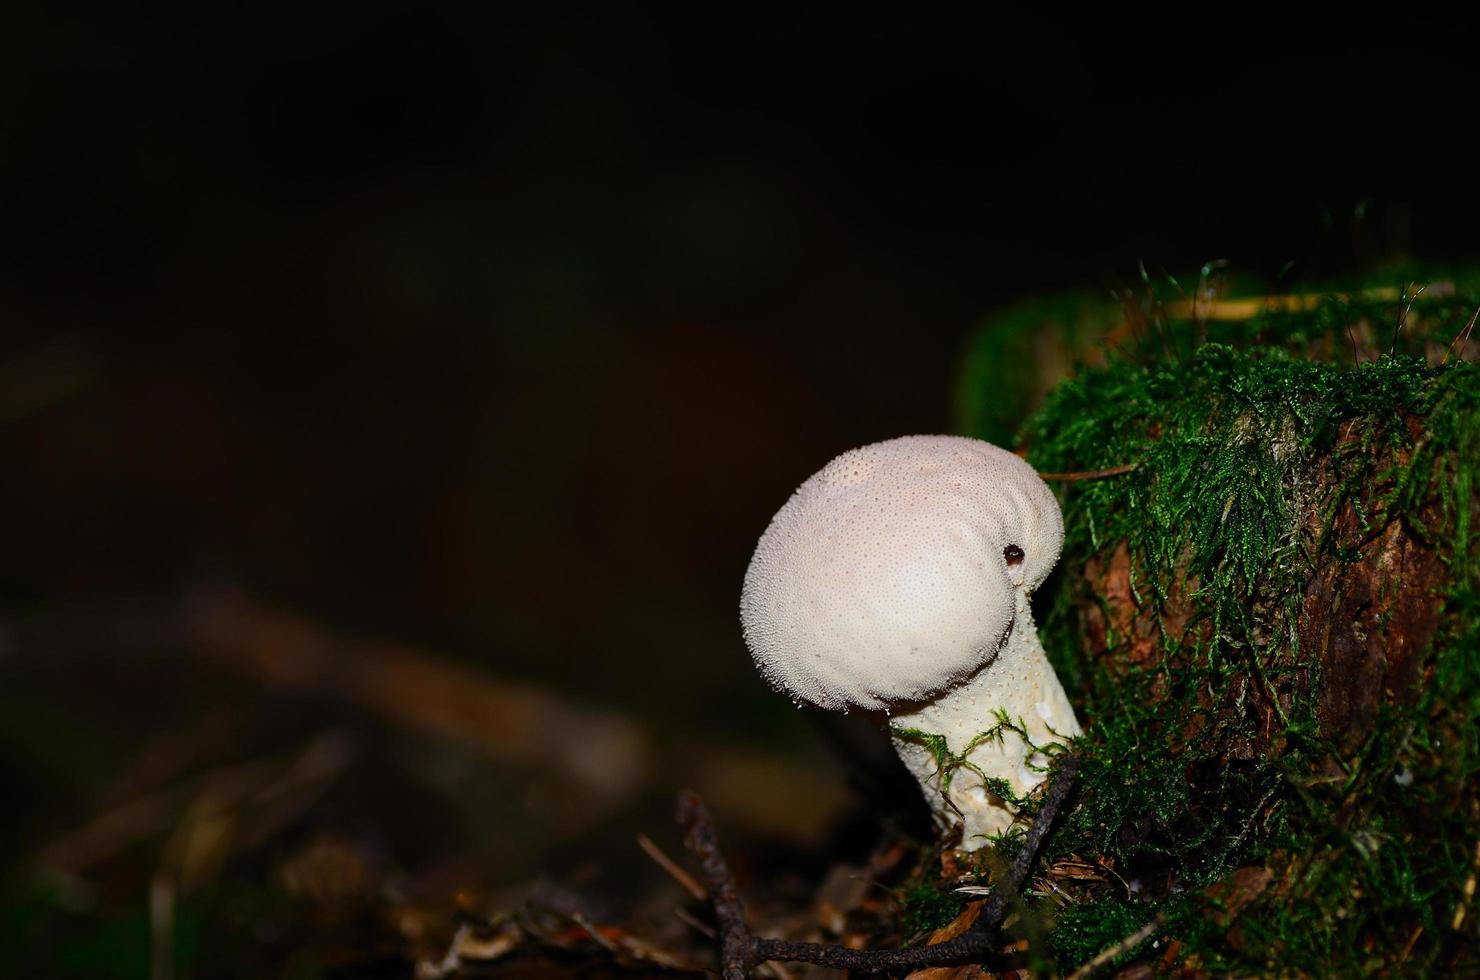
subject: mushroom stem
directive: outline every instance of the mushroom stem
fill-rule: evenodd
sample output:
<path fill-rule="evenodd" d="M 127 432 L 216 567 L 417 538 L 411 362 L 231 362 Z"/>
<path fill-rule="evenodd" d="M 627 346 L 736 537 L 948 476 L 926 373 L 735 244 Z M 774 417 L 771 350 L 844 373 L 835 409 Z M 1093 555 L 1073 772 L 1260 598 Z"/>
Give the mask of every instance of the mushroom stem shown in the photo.
<path fill-rule="evenodd" d="M 933 700 L 892 716 L 890 725 L 896 751 L 920 784 L 942 830 L 964 822 L 960 849 L 972 851 L 991 843 L 990 837 L 1008 830 L 1018 809 L 986 785 L 988 779 L 1002 779 L 1013 796 L 1023 797 L 1045 780 L 1048 758 L 1042 750 L 1083 732 L 1039 640 L 1026 593 L 1017 589 L 1015 615 L 1009 635 L 996 656 L 968 680 Z"/>

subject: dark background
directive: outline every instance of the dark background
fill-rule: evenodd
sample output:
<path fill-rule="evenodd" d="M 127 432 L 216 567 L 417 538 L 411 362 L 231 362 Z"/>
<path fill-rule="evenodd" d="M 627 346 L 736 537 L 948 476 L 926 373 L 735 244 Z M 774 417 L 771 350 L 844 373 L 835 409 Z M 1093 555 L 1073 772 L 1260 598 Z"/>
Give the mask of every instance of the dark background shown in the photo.
<path fill-rule="evenodd" d="M 16 868 L 34 870 L 38 848 L 147 788 L 292 747 L 326 729 L 353 733 L 355 762 L 286 838 L 264 845 L 263 867 L 314 834 L 337 834 L 418 884 L 426 900 L 580 866 L 633 863 L 632 828 L 666 833 L 668 794 L 682 782 L 739 785 L 728 820 L 737 831 L 815 853 L 835 820 L 860 819 L 815 731 L 754 676 L 740 640 L 735 602 L 750 547 L 791 488 L 838 451 L 897 434 L 951 429 L 951 379 L 965 338 L 994 309 L 1053 288 L 1136 284 L 1139 264 L 1184 273 L 1213 258 L 1274 289 L 1361 271 L 1394 256 L 1448 262 L 1472 255 L 1480 205 L 1470 147 L 1477 62 L 1463 30 L 1389 16 L 1317 25 L 1230 10 L 1149 24 L 1051 9 L 1042 16 L 924 9 L 884 16 L 796 9 L 781 16 L 549 12 L 463 19 L 434 11 L 99 17 L 31 12 L 0 39 L 0 601 L 1 771 L 13 796 L 4 851 Z M 341 636 L 389 638 L 492 684 L 531 683 L 582 710 L 610 711 L 644 733 L 646 770 L 609 810 L 538 788 L 563 777 L 510 755 L 468 750 L 456 727 L 427 732 L 326 683 L 284 691 L 250 670 L 206 664 L 169 628 L 180 597 L 230 587 Z M 78 874 L 107 886 L 76 909 L 70 936 L 139 904 L 161 845 L 146 835 Z M 800 773 L 817 772 L 817 805 L 792 792 L 769 816 L 757 801 Z M 137 761 L 185 744 L 195 753 L 157 774 Z M 202 922 L 218 919 L 219 887 L 197 901 Z M 251 879 L 254 859 L 235 852 L 223 866 Z M 39 908 L 22 869 L 10 888 Z"/>

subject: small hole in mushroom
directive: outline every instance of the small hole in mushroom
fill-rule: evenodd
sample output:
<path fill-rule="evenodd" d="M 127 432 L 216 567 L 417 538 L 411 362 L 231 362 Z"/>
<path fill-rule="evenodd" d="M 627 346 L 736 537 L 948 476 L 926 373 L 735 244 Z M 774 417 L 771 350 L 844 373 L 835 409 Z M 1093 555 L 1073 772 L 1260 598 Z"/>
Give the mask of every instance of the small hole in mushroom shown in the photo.
<path fill-rule="evenodd" d="M 1025 557 L 1022 548 L 1014 544 L 1010 544 L 1005 547 L 1003 552 L 1004 558 L 1009 568 L 1021 565 Z"/>

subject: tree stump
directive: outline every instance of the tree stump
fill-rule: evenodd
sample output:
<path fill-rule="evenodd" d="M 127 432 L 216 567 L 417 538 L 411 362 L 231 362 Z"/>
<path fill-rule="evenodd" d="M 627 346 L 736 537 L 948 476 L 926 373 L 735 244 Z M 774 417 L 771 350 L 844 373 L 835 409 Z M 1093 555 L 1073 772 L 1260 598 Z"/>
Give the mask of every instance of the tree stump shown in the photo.
<path fill-rule="evenodd" d="M 1419 309 L 1404 292 L 1268 305 L 1237 323 L 1208 322 L 1191 303 L 1178 315 L 1148 304 L 1131 349 L 1057 386 L 1023 431 L 1033 465 L 1048 473 L 1122 472 L 1065 483 L 1066 542 L 1059 580 L 1041 591 L 1044 641 L 1086 726 L 1078 801 L 1045 847 L 1058 866 L 1090 869 L 1071 881 L 1048 876 L 1073 903 L 1045 910 L 1059 965 L 1071 968 L 1157 918 L 1165 942 L 1120 951 L 1116 963 L 1209 974 L 1419 972 L 1479 969 L 1474 891 L 1480 831 L 1480 508 L 1480 370 L 1444 348 L 1465 327 L 1476 301 L 1455 294 Z"/>

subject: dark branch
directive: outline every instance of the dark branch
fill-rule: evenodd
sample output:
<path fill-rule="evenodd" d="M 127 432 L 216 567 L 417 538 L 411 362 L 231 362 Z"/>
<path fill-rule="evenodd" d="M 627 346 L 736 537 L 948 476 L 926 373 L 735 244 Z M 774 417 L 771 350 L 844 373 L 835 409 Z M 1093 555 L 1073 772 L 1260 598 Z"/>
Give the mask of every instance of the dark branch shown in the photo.
<path fill-rule="evenodd" d="M 716 831 L 707 809 L 697 795 L 690 791 L 683 791 L 679 796 L 677 820 L 685 829 L 685 846 L 698 858 L 713 903 L 720 930 L 723 975 L 726 980 L 742 980 L 756 963 L 755 943 L 745 923 L 743 906 L 728 867 L 719 849 Z"/>
<path fill-rule="evenodd" d="M 745 923 L 743 908 L 728 867 L 720 852 L 712 819 L 700 799 L 690 791 L 680 794 L 678 819 L 686 831 L 686 845 L 700 862 L 720 928 L 724 980 L 742 980 L 757 963 L 774 960 L 805 962 L 832 968 L 867 972 L 970 963 L 995 963 L 1001 959 L 999 932 L 1002 920 L 1027 879 L 1043 839 L 1073 788 L 1079 760 L 1071 755 L 1062 757 L 1055 779 L 1034 822 L 1002 882 L 969 928 L 957 937 L 936 945 L 882 950 L 860 950 L 832 945 L 752 937 Z"/>

